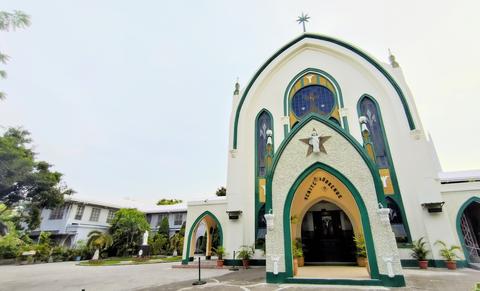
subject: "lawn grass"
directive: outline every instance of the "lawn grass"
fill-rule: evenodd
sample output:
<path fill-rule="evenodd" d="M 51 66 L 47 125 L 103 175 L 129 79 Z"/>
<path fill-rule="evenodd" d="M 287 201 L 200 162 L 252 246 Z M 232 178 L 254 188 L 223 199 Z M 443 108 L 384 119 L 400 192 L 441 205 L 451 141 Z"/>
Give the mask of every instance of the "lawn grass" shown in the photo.
<path fill-rule="evenodd" d="M 136 261 L 131 257 L 114 257 L 101 260 L 97 261 L 98 262 L 88 261 L 81 262 L 77 265 L 84 266 L 101 266 L 124 265 L 128 265 L 149 264 L 162 263 L 173 262 L 177 262 L 181 261 L 182 257 L 180 256 L 171 257 L 157 258 L 154 257 L 148 260 L 142 261 Z"/>

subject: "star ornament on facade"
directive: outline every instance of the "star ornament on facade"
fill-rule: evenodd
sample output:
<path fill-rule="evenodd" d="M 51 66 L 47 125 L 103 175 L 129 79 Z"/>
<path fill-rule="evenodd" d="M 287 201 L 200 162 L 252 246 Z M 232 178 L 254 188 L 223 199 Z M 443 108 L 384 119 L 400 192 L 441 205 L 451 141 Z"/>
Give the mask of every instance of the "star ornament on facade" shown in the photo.
<path fill-rule="evenodd" d="M 300 139 L 300 141 L 308 145 L 308 148 L 306 156 L 310 156 L 313 152 L 317 154 L 321 152 L 327 154 L 327 152 L 324 146 L 324 144 L 327 140 L 331 138 L 331 136 L 319 136 L 314 128 L 313 131 L 310 137 L 306 138 Z"/>

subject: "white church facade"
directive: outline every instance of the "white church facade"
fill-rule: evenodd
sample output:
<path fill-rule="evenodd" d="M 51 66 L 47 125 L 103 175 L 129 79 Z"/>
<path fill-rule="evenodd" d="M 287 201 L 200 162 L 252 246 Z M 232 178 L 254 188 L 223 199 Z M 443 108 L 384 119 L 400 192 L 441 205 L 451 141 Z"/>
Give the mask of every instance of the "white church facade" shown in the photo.
<path fill-rule="evenodd" d="M 188 207 L 183 263 L 188 264 L 199 251 L 198 239 L 204 232 L 206 239 L 203 254 L 210 258 L 213 247 L 223 245 L 229 254 L 228 259 L 243 246 L 254 246 L 256 250 L 251 263 L 266 266 L 267 282 L 405 286 L 402 267 L 417 264 L 410 256 L 411 242 L 424 236 L 431 251 L 428 257 L 430 266 L 444 266 L 436 241 L 441 240 L 450 245 L 462 246 L 457 265 L 461 268 L 480 261 L 480 172 L 443 173 L 432 142 L 423 129 L 413 98 L 400 69 L 392 55 L 389 64 L 383 63 L 352 45 L 331 37 L 305 33 L 284 46 L 264 63 L 245 87 L 240 89 L 238 83 L 234 93 L 230 125 L 226 198 L 189 202 Z M 333 266 L 356 266 L 354 237 L 364 237 L 368 263 L 361 275 L 335 274 Z M 302 247 L 305 267 L 295 268 L 292 247 L 298 243 Z"/>

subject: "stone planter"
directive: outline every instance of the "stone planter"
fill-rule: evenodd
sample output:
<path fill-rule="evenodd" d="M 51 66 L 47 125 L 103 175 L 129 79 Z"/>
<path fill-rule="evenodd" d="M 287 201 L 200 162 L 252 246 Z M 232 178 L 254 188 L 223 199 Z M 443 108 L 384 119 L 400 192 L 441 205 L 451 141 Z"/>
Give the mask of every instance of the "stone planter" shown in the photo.
<path fill-rule="evenodd" d="M 418 262 L 420 270 L 421 269 L 427 269 L 428 267 L 428 261 L 426 260 L 419 260 Z"/>
<path fill-rule="evenodd" d="M 457 266 L 456 265 L 456 261 L 446 261 L 447 268 L 450 270 L 456 270 Z"/>

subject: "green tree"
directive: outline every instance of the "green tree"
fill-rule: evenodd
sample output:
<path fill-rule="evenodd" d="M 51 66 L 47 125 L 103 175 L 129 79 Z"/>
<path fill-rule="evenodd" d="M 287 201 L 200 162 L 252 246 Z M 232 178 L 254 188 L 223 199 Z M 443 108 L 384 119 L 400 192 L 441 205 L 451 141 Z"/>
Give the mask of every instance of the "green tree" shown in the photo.
<path fill-rule="evenodd" d="M 113 244 L 113 240 L 111 235 L 97 230 L 93 230 L 88 234 L 87 247 L 92 250 L 96 252 L 101 252 L 99 251 L 105 250 Z"/>
<path fill-rule="evenodd" d="M 117 211 L 111 223 L 110 233 L 112 234 L 113 240 L 113 246 L 117 249 L 117 253 L 126 255 L 134 252 L 140 244 L 144 232 L 149 230 L 150 226 L 147 221 L 144 213 L 136 209 L 128 209 L 124 208 Z"/>
<path fill-rule="evenodd" d="M 169 241 L 168 236 L 158 233 L 157 232 L 153 238 L 148 239 L 150 240 L 149 244 L 151 248 L 151 253 L 154 255 L 167 255 L 169 251 Z"/>
<path fill-rule="evenodd" d="M 51 171 L 51 165 L 43 161 L 35 161 L 36 154 L 32 151 L 30 145 L 32 141 L 29 132 L 20 128 L 9 128 L 0 138 L 0 203 L 4 204 L 8 207 L 0 211 L 0 213 L 12 208 L 16 207 L 20 215 L 21 220 L 27 224 L 30 230 L 36 228 L 40 222 L 40 208 L 48 208 L 52 209 L 62 204 L 64 196 L 75 192 L 67 187 L 62 183 L 62 174 L 55 171 Z"/>
<path fill-rule="evenodd" d="M 158 231 L 158 233 L 163 235 L 167 237 L 168 239 L 170 230 L 169 228 L 169 224 L 168 217 L 163 217 L 163 218 L 160 224 Z"/>
<path fill-rule="evenodd" d="M 223 187 L 218 188 L 215 194 L 217 195 L 215 196 L 226 196 L 226 188 L 222 186 Z"/>
<path fill-rule="evenodd" d="M 12 12 L 0 11 L 0 31 L 7 31 L 14 30 L 18 28 L 24 28 L 30 25 L 30 17 L 26 14 L 24 12 L 16 10 Z M 9 61 L 9 56 L 0 52 L 0 63 L 5 65 Z M 0 78 L 5 79 L 7 75 L 6 71 L 0 69 Z M 4 92 L 0 92 L 0 100 L 4 99 L 6 95 Z"/>
<path fill-rule="evenodd" d="M 157 202 L 157 205 L 173 205 L 178 204 L 183 202 L 182 200 L 178 199 L 162 199 Z"/>
<path fill-rule="evenodd" d="M 171 252 L 177 251 L 178 256 L 179 255 L 182 255 L 184 242 L 185 230 L 186 226 L 185 222 L 184 222 L 181 227 L 179 232 L 175 233 L 170 239 L 170 248 Z"/>

